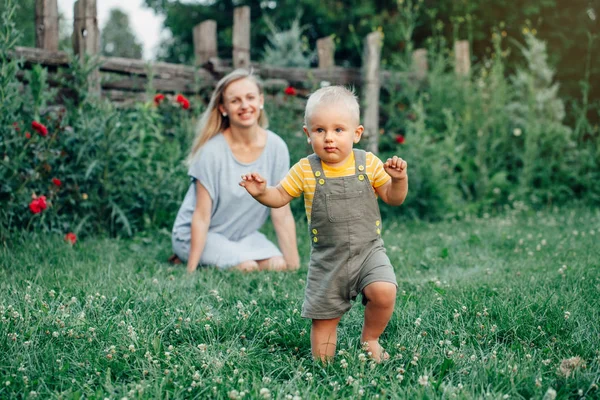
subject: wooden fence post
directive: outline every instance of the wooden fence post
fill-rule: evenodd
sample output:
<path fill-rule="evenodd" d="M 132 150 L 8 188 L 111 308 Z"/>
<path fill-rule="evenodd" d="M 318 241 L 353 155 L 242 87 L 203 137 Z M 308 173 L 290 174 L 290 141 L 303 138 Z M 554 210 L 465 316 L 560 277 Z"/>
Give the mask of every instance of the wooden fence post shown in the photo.
<path fill-rule="evenodd" d="M 250 68 L 250 6 L 244 6 L 242 7 L 238 7 L 234 9 L 233 36 L 233 64 L 234 68 Z"/>
<path fill-rule="evenodd" d="M 333 36 L 328 36 L 328 37 L 317 39 L 318 68 L 329 68 L 335 66 L 334 55 L 335 50 L 335 46 Z"/>
<path fill-rule="evenodd" d="M 380 80 L 379 76 L 380 68 L 380 61 L 383 36 L 379 30 L 368 34 L 364 41 L 363 70 L 363 95 L 364 113 L 363 122 L 365 129 L 365 136 L 367 140 L 367 150 L 377 154 L 378 152 L 379 130 L 379 110 Z"/>
<path fill-rule="evenodd" d="M 202 66 L 211 58 L 218 56 L 217 45 L 217 23 L 213 20 L 206 20 L 194 27 L 193 32 L 193 37 L 195 60 L 196 66 Z"/>
<path fill-rule="evenodd" d="M 455 72 L 457 75 L 464 76 L 469 75 L 471 66 L 470 55 L 470 51 L 469 42 L 465 40 L 454 42 L 455 62 Z"/>
<path fill-rule="evenodd" d="M 73 47 L 75 54 L 77 54 L 82 62 L 86 55 L 93 56 L 99 54 L 99 40 L 100 38 L 97 17 L 97 13 L 96 0 L 77 0 L 74 4 L 74 14 Z M 99 71 L 95 70 L 90 74 L 89 81 L 89 90 L 94 93 L 100 94 L 100 78 Z"/>
<path fill-rule="evenodd" d="M 418 49 L 413 52 L 412 57 L 413 70 L 417 79 L 422 80 L 427 77 L 428 70 L 427 49 Z"/>
<path fill-rule="evenodd" d="M 39 48 L 51 51 L 58 51 L 59 37 L 59 20 L 57 0 L 36 0 L 35 7 L 35 23 L 36 27 L 35 31 L 36 43 L 36 47 Z"/>

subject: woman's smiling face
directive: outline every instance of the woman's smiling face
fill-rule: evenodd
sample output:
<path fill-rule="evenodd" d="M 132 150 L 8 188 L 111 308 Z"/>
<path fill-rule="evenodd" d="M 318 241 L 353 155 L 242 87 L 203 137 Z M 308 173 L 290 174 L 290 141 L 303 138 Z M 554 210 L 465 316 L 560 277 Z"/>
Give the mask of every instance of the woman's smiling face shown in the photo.
<path fill-rule="evenodd" d="M 223 93 L 223 102 L 219 107 L 220 113 L 227 113 L 231 126 L 245 128 L 251 127 L 258 124 L 258 122 L 264 101 L 263 96 L 260 92 L 258 87 L 251 79 L 240 79 L 229 84 Z"/>

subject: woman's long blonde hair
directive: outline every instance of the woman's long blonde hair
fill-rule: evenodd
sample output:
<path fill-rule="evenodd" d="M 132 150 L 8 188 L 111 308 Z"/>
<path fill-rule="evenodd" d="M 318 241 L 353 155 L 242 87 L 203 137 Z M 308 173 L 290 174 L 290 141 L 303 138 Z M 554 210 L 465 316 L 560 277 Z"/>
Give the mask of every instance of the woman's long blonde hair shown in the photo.
<path fill-rule="evenodd" d="M 218 107 L 223 103 L 223 93 L 230 84 L 241 79 L 249 79 L 257 85 L 260 94 L 263 94 L 263 87 L 259 80 L 254 76 L 252 72 L 245 69 L 236 69 L 221 79 L 216 86 L 206 110 L 202 115 L 197 125 L 196 133 L 191 150 L 185 162 L 189 165 L 193 162 L 195 157 L 200 149 L 206 142 L 219 133 L 224 131 L 230 126 L 228 118 L 223 117 Z M 268 119 L 264 110 L 260 110 L 258 122 L 261 127 L 266 129 L 268 126 Z"/>

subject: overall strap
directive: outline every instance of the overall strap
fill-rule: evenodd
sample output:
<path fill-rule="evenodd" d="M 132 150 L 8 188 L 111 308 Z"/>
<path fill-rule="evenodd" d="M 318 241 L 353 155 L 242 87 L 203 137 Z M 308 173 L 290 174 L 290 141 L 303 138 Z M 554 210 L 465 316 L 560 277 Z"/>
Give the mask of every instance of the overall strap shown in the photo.
<path fill-rule="evenodd" d="M 325 175 L 322 167 L 321 160 L 317 155 L 313 153 L 313 154 L 309 155 L 307 158 L 310 164 L 313 174 L 318 178 L 323 178 Z"/>
<path fill-rule="evenodd" d="M 355 174 L 366 174 L 366 151 L 359 149 L 353 149 L 355 160 Z"/>

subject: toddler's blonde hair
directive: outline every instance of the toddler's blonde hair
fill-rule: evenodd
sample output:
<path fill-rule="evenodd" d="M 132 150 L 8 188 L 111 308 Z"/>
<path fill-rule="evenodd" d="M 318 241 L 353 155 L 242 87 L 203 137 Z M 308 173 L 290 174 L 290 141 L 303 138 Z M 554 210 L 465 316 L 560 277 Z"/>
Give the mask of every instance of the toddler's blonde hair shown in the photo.
<path fill-rule="evenodd" d="M 309 127 L 310 118 L 314 112 L 319 106 L 326 105 L 337 104 L 345 106 L 351 113 L 355 119 L 357 124 L 360 120 L 360 109 L 357 96 L 356 96 L 353 88 L 351 89 L 341 86 L 328 86 L 319 89 L 311 94 L 308 99 L 305 110 L 304 120 L 304 124 Z"/>

